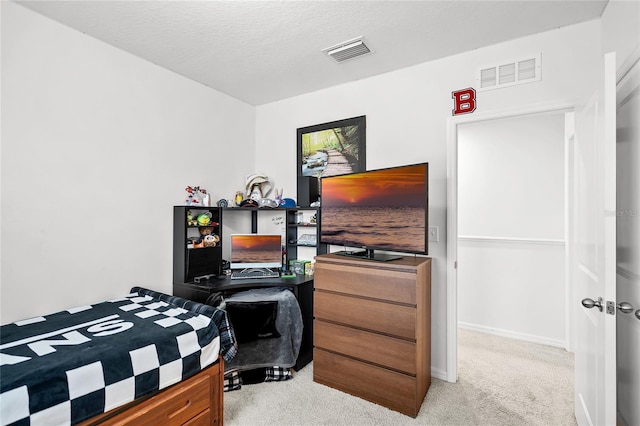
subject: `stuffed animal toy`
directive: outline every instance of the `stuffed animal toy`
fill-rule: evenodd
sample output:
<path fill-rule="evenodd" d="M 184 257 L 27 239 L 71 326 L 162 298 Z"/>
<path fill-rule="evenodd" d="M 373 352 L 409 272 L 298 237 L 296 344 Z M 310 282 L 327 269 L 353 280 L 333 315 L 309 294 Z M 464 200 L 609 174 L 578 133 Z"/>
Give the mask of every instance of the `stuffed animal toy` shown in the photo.
<path fill-rule="evenodd" d="M 199 232 L 202 236 L 206 236 L 209 235 L 213 233 L 214 229 L 213 227 L 201 227 L 199 228 Z"/>
<path fill-rule="evenodd" d="M 211 235 L 205 235 L 203 239 L 204 247 L 215 247 L 220 240 L 219 236 L 214 234 L 209 234 Z"/>
<path fill-rule="evenodd" d="M 212 215 L 210 212 L 206 212 L 201 214 L 196 218 L 198 226 L 205 226 L 209 225 L 211 221 Z"/>
<path fill-rule="evenodd" d="M 187 226 L 195 226 L 197 225 L 197 221 L 193 218 L 193 214 L 190 209 L 189 211 L 188 209 L 186 217 L 187 222 Z"/>

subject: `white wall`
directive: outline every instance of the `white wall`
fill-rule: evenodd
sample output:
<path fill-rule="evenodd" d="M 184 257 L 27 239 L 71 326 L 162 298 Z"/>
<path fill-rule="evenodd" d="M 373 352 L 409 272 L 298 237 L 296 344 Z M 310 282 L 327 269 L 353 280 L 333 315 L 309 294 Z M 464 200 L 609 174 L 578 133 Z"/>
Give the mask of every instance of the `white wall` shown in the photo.
<path fill-rule="evenodd" d="M 559 112 L 525 115 L 462 124 L 458 126 L 458 207 L 459 211 L 458 230 L 460 235 L 477 236 L 561 240 L 564 236 L 564 193 L 563 189 L 564 173 L 564 114 Z"/>
<path fill-rule="evenodd" d="M 609 0 L 606 8 L 600 20 L 602 29 L 602 54 L 609 52 L 616 51 L 616 56 L 617 68 L 619 69 L 622 65 L 632 54 L 639 47 L 640 39 L 640 1 L 618 0 Z"/>
<path fill-rule="evenodd" d="M 172 205 L 183 204 L 186 185 L 200 185 L 211 192 L 214 200 L 232 197 L 236 189 L 244 189 L 244 176 L 254 171 L 251 162 L 242 161 L 254 149 L 255 108 L 77 32 L 13 3 L 2 1 L 2 167 L 1 171 L 2 217 L 1 323 L 122 295 L 135 284 L 172 293 Z"/>
<path fill-rule="evenodd" d="M 502 111 L 555 102 L 582 103 L 586 94 L 583 87 L 594 78 L 592 71 L 600 56 L 599 20 L 527 37 L 404 69 L 398 71 L 257 107 L 256 112 L 256 167 L 273 177 L 277 187 L 283 187 L 285 196 L 295 195 L 296 161 L 296 128 L 361 115 L 367 118 L 367 169 L 426 161 L 430 162 L 430 223 L 440 229 L 440 243 L 430 243 L 430 252 L 433 259 L 432 284 L 432 373 L 444 379 L 446 370 L 446 179 L 447 122 L 453 108 L 451 91 L 475 86 L 476 71 L 481 66 L 521 57 L 525 54 L 542 52 L 542 82 L 478 93 L 478 113 Z"/>
<path fill-rule="evenodd" d="M 458 126 L 458 323 L 463 327 L 561 347 L 565 347 L 564 212 L 564 113 L 556 113 L 528 115 L 466 123 Z"/>

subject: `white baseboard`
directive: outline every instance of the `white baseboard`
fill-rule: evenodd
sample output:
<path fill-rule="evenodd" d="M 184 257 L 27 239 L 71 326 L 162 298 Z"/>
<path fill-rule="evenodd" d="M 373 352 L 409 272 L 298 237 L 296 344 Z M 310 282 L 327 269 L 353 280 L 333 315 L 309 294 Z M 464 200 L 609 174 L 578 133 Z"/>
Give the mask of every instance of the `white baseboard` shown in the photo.
<path fill-rule="evenodd" d="M 444 370 L 437 368 L 432 367 L 431 370 L 431 374 L 432 378 L 436 378 L 444 381 L 448 381 L 447 376 L 447 372 Z"/>
<path fill-rule="evenodd" d="M 474 324 L 458 321 L 458 327 L 464 329 L 481 332 L 494 335 L 535 343 L 566 349 L 566 341 L 559 339 L 555 339 L 518 332 Z"/>

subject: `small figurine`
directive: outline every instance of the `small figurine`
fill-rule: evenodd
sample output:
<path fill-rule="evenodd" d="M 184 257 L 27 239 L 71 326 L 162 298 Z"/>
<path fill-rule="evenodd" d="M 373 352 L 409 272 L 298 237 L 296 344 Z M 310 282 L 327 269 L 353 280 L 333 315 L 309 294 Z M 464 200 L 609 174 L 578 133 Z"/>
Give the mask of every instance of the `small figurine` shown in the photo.
<path fill-rule="evenodd" d="M 250 199 L 256 201 L 260 200 L 262 197 L 262 193 L 260 189 L 260 185 L 255 184 L 257 185 L 253 185 L 250 191 L 249 196 Z"/>
<path fill-rule="evenodd" d="M 197 225 L 197 221 L 193 218 L 193 213 L 190 211 L 192 210 L 188 210 L 186 215 L 187 225 L 188 226 L 195 226 Z"/>
<path fill-rule="evenodd" d="M 277 204 L 277 206 L 280 206 L 282 204 L 283 194 L 283 189 L 280 189 L 279 192 L 276 188 L 275 195 L 275 200 Z"/>
<path fill-rule="evenodd" d="M 247 176 L 245 181 L 246 185 L 246 193 L 248 198 L 257 201 L 267 196 L 271 189 L 271 184 L 267 176 L 259 173 L 255 173 Z"/>
<path fill-rule="evenodd" d="M 184 203 L 188 206 L 202 206 L 209 207 L 210 197 L 206 190 L 197 186 L 193 187 L 189 186 L 184 189 L 187 191 L 188 195 Z"/>

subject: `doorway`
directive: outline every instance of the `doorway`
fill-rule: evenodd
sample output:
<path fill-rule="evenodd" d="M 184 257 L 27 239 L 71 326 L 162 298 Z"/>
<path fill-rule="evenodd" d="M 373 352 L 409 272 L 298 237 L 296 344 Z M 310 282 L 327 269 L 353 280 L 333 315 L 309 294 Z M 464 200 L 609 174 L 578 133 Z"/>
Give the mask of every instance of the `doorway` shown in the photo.
<path fill-rule="evenodd" d="M 550 106 L 545 108 L 501 114 L 454 117 L 449 122 L 448 150 L 447 275 L 448 286 L 447 381 L 457 381 L 458 326 L 501 336 L 570 349 L 570 327 L 569 291 L 565 274 L 568 251 L 565 246 L 567 217 L 565 213 L 568 160 L 570 139 L 566 130 L 572 124 L 568 106 Z"/>
<path fill-rule="evenodd" d="M 564 113 L 552 112 L 511 117 L 467 123 L 458 126 L 458 326 L 464 328 L 559 347 L 565 347 L 565 329 L 557 325 L 565 322 L 564 240 Z"/>

